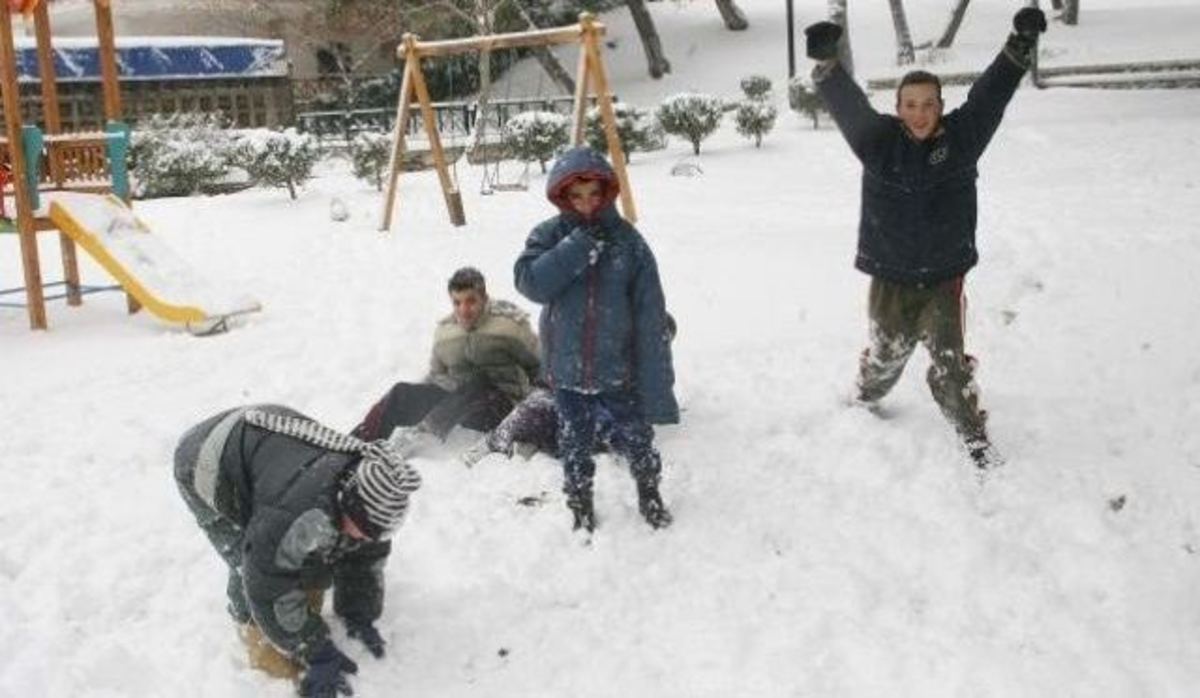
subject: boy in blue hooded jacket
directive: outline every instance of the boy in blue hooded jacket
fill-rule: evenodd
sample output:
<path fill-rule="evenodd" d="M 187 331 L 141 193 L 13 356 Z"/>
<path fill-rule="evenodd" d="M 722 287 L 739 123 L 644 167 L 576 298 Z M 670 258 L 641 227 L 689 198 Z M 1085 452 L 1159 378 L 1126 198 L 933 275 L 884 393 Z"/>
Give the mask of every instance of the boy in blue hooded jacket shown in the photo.
<path fill-rule="evenodd" d="M 582 146 L 565 152 L 554 164 L 547 183 L 547 197 L 561 213 L 535 226 L 514 266 L 515 286 L 529 299 L 543 305 L 539 323 L 544 381 L 553 389 L 560 420 L 559 450 L 564 469 L 566 501 L 574 516 L 574 529 L 594 530 L 593 483 L 595 465 L 592 457 L 597 415 L 606 411 L 612 420 L 611 449 L 627 460 L 637 486 L 640 513 L 653 528 L 667 527 L 673 520 L 658 491 L 662 460 L 653 445 L 653 424 L 678 423 L 679 411 L 673 392 L 674 376 L 664 297 L 655 259 L 643 236 L 618 214 L 614 205 L 620 185 L 609 163 L 598 152 Z"/>

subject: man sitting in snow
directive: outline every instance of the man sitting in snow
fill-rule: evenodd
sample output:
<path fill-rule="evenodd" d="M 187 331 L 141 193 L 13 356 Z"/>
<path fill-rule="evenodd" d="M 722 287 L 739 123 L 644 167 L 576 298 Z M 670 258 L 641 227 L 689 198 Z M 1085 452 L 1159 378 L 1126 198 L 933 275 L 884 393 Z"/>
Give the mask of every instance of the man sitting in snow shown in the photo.
<path fill-rule="evenodd" d="M 362 439 L 388 438 L 405 453 L 410 453 L 434 438 L 442 441 L 457 424 L 480 431 L 493 430 L 516 404 L 530 393 L 539 367 L 539 345 L 526 313 L 510 302 L 489 299 L 483 275 L 476 268 L 464 267 L 454 272 L 447 285 L 453 312 L 440 321 L 435 331 L 429 373 L 423 383 L 398 383 L 374 405 L 353 433 Z"/>
<path fill-rule="evenodd" d="M 1046 30 L 1045 15 L 1036 8 L 1023 8 L 1013 17 L 1014 30 L 995 60 L 972 86 L 963 105 L 944 116 L 940 80 L 930 73 L 915 70 L 902 77 L 896 100 L 897 117 L 876 113 L 862 91 L 837 62 L 837 45 L 843 30 L 836 24 L 821 21 L 806 28 L 808 56 L 820 62 L 812 72 L 817 88 L 853 152 L 863 164 L 861 210 L 856 268 L 872 276 L 869 297 L 870 345 L 861 356 L 856 401 L 871 408 L 893 388 L 918 340 L 926 344 L 933 361 L 927 379 L 936 402 L 957 431 L 977 467 L 988 468 L 1000 462 L 989 440 L 973 377 L 973 358 L 963 352 L 964 275 L 979 260 L 975 246 L 977 162 L 1001 121 L 1006 106 L 1036 54 L 1039 35 Z"/>
<path fill-rule="evenodd" d="M 334 611 L 343 621 L 349 636 L 362 642 L 374 657 L 383 657 L 386 643 L 374 624 L 383 611 L 383 566 L 391 550 L 389 537 L 405 516 L 409 495 L 420 486 L 420 478 L 386 442 L 367 443 L 325 427 L 284 406 L 262 405 L 227 410 L 198 424 L 183 435 L 175 452 L 175 476 L 182 495 L 207 537 L 228 566 L 228 608 L 248 649 L 250 666 L 280 678 L 301 679 L 299 687 L 302 696 L 327 698 L 351 692 L 347 676 L 357 672 L 357 664 L 336 647 L 320 614 L 325 588 L 334 587 Z"/>

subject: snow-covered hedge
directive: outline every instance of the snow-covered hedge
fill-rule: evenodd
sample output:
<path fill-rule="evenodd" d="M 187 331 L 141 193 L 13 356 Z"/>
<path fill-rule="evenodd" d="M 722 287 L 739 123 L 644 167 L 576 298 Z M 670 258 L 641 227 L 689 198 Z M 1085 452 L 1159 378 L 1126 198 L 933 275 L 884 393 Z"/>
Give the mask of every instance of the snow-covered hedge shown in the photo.
<path fill-rule="evenodd" d="M 723 116 L 725 106 L 724 101 L 715 96 L 698 93 L 681 93 L 666 98 L 658 107 L 656 113 L 658 120 L 666 132 L 687 139 L 692 145 L 694 154 L 698 155 L 700 151 L 700 143 L 717 129 Z"/>
<path fill-rule="evenodd" d="M 203 185 L 221 179 L 227 173 L 232 139 L 229 131 L 223 128 L 222 118 L 217 114 L 179 113 L 167 116 L 157 114 L 141 120 L 133 131 L 131 139 L 130 164 L 135 185 L 134 195 L 138 197 L 185 196 L 196 193 Z"/>
<path fill-rule="evenodd" d="M 504 144 L 516 159 L 526 162 L 538 161 L 543 174 L 546 170 L 546 163 L 552 160 L 570 141 L 570 118 L 557 113 L 545 111 L 528 111 L 516 114 L 506 122 L 501 132 Z"/>
<path fill-rule="evenodd" d="M 818 115 L 825 110 L 824 103 L 816 91 L 810 77 L 798 75 L 790 80 L 788 88 L 788 99 L 790 108 L 797 112 L 805 114 L 811 118 L 815 130 L 818 126 Z"/>
<path fill-rule="evenodd" d="M 298 133 L 293 127 L 282 131 L 263 129 L 239 131 L 234 148 L 234 163 L 244 168 L 255 182 L 269 186 L 286 187 L 292 199 L 296 199 L 296 187 L 306 182 L 311 176 L 314 165 L 321 157 L 319 145 L 314 136 Z"/>
<path fill-rule="evenodd" d="M 613 104 L 618 135 L 627 161 L 633 152 L 644 152 L 661 149 L 666 146 L 666 134 L 650 110 L 632 105 L 618 102 Z M 600 152 L 607 152 L 607 144 L 599 108 L 594 106 L 587 112 L 586 135 L 589 146 Z"/>
<path fill-rule="evenodd" d="M 768 77 L 761 75 L 750 75 L 741 79 L 740 86 L 747 98 L 753 100 L 761 100 L 767 98 L 772 88 L 772 82 Z"/>
<path fill-rule="evenodd" d="M 372 184 L 378 190 L 382 190 L 382 183 L 386 174 L 390 161 L 393 140 L 391 133 L 367 131 L 363 131 L 356 135 L 350 143 L 350 155 L 355 176 Z"/>
<path fill-rule="evenodd" d="M 749 99 L 739 103 L 735 114 L 737 131 L 745 137 L 754 139 L 756 147 L 761 147 L 762 138 L 773 128 L 777 115 L 777 110 L 775 106 L 766 101 Z"/>

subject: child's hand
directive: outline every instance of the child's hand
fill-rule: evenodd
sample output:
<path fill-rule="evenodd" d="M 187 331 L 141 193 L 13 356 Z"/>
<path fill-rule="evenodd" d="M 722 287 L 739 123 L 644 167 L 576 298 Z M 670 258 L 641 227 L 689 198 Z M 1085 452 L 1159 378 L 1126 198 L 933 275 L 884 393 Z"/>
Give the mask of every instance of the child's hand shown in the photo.
<path fill-rule="evenodd" d="M 606 243 L 611 241 L 612 236 L 610 231 L 599 225 L 592 224 L 581 226 L 587 235 L 595 241 L 599 243 Z"/>

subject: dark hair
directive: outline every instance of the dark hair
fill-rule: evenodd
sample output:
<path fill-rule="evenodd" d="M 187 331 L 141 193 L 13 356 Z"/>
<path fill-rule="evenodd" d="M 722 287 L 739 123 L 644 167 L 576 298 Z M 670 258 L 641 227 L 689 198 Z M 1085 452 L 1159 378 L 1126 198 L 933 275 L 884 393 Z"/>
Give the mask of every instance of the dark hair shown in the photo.
<path fill-rule="evenodd" d="M 923 70 L 915 70 L 907 73 L 901 79 L 897 88 L 896 95 L 897 103 L 899 103 L 901 90 L 905 87 L 911 85 L 927 84 L 935 86 L 939 102 L 942 102 L 942 87 L 940 79 L 934 74 Z"/>
<path fill-rule="evenodd" d="M 479 270 L 473 267 L 468 266 L 456 270 L 450 278 L 448 284 L 448 290 L 451 292 L 457 292 L 469 290 L 476 290 L 481 294 L 486 296 L 486 287 L 485 278 Z"/>

